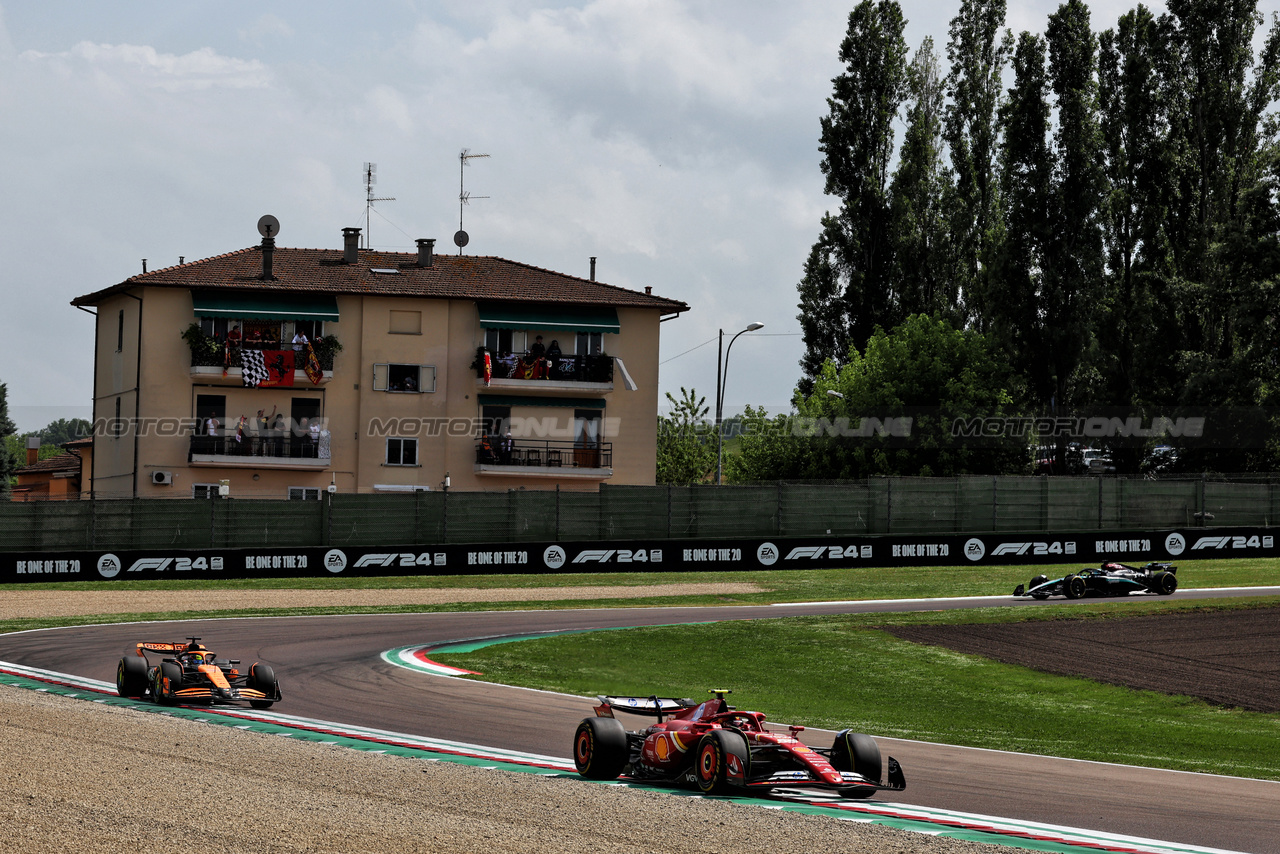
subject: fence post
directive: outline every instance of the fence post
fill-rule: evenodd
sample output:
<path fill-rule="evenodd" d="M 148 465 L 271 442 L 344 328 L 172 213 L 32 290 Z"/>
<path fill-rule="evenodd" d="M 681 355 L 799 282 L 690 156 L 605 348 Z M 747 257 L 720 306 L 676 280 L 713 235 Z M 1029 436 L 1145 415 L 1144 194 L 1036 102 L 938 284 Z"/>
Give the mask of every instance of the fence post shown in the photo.
<path fill-rule="evenodd" d="M 1104 516 L 1103 505 L 1103 479 L 1100 474 L 1098 477 L 1098 495 L 1097 499 L 1098 511 L 1098 529 L 1103 530 L 1103 520 Z"/>
<path fill-rule="evenodd" d="M 886 533 L 892 533 L 893 528 L 892 521 L 892 487 L 893 477 L 886 478 Z"/>
<path fill-rule="evenodd" d="M 994 534 L 998 529 L 998 476 L 993 476 L 992 509 L 992 524 L 991 529 Z"/>
<path fill-rule="evenodd" d="M 555 536 L 558 541 L 561 537 L 560 530 L 560 485 L 557 481 L 555 493 Z"/>

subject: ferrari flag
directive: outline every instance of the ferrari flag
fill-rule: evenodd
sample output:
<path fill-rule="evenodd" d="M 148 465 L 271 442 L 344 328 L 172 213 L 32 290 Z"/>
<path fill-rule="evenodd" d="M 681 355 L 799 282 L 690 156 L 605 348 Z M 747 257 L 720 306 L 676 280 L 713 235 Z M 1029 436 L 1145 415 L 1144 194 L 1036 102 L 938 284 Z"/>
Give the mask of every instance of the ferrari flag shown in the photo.
<path fill-rule="evenodd" d="M 244 349 L 241 354 L 243 382 L 245 386 L 258 388 L 263 387 L 292 386 L 294 375 L 294 350 L 277 350 L 265 351 Z"/>
<path fill-rule="evenodd" d="M 322 382 L 323 374 L 317 357 L 311 344 L 309 342 L 306 346 L 307 357 L 303 368 L 308 378 L 314 385 L 318 385 Z"/>

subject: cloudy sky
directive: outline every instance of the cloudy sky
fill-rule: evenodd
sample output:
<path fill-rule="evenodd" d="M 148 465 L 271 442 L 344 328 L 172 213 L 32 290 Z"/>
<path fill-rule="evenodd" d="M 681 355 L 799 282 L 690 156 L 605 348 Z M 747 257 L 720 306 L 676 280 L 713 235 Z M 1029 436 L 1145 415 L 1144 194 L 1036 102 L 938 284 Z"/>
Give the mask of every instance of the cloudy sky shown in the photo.
<path fill-rule="evenodd" d="M 0 289 L 0 382 L 7 383 L 10 414 L 23 431 L 91 413 L 92 317 L 68 305 L 73 297 L 114 284 L 137 272 L 241 249 L 257 243 L 256 220 L 268 212 L 281 220 L 280 246 L 341 249 L 341 228 L 365 225 L 364 162 L 377 163 L 376 203 L 369 230 L 375 248 L 412 252 L 415 237 L 434 237 L 449 252 L 459 219 L 459 153 L 489 154 L 466 168 L 468 253 L 498 256 L 585 277 L 595 255 L 601 281 L 684 300 L 692 311 L 662 326 L 662 392 L 692 387 L 714 404 L 717 329 L 733 334 L 755 320 L 766 325 L 734 345 L 725 403 L 727 414 L 748 403 L 786 412 L 802 355 L 795 289 L 823 212 L 837 205 L 822 193 L 818 134 L 852 0 L 475 0 L 469 3 L 392 0 L 360 7 L 317 0 L 288 2 L 0 0 Z M 959 0 L 903 0 L 911 47 L 932 35 L 941 52 Z M 1011 2 L 1010 27 L 1041 31 L 1055 0 Z M 1129 2 L 1094 2 L 1094 29 L 1110 25 Z"/>

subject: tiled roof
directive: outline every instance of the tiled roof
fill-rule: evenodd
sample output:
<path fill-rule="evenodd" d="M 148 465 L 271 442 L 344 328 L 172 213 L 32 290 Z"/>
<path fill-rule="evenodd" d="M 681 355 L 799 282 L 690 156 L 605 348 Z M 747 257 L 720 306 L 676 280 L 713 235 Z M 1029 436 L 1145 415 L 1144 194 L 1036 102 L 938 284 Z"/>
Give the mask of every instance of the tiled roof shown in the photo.
<path fill-rule="evenodd" d="M 21 466 L 14 470 L 14 475 L 21 475 L 45 473 L 77 472 L 81 471 L 81 459 L 79 455 L 71 452 L 64 453 L 49 457 L 30 465 Z"/>
<path fill-rule="evenodd" d="M 688 311 L 687 303 L 563 274 L 501 258 L 486 256 L 435 255 L 431 267 L 417 267 L 417 254 L 360 250 L 358 264 L 344 264 L 342 250 L 275 248 L 272 261 L 273 280 L 263 281 L 261 248 L 256 246 L 218 256 L 136 275 L 114 286 L 75 298 L 71 305 L 94 305 L 109 295 L 138 286 L 147 286 L 275 292 L 286 291 L 332 294 L 361 294 L 489 301 L 550 303 L 647 308 L 666 313 Z M 396 270 L 392 274 L 372 270 Z"/>

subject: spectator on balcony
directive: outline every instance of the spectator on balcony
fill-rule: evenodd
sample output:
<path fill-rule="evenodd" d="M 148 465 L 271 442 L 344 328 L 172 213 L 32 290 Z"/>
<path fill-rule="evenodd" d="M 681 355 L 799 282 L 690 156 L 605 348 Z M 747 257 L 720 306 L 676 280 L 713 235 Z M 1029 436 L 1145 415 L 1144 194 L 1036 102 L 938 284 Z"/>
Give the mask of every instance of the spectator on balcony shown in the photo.
<path fill-rule="evenodd" d="M 562 356 L 562 352 L 557 340 L 553 339 L 549 347 L 546 352 L 547 366 L 547 378 L 554 378 L 558 364 Z"/>
<path fill-rule="evenodd" d="M 261 330 L 255 327 L 249 330 L 248 336 L 245 341 L 245 346 L 249 349 L 261 349 L 262 345 Z"/>
<path fill-rule="evenodd" d="M 234 347 L 238 347 L 241 341 L 241 334 L 239 326 L 235 325 L 227 334 L 227 341 Z"/>
<path fill-rule="evenodd" d="M 308 338 L 303 331 L 299 329 L 292 338 L 292 347 L 295 352 L 299 352 L 303 350 L 309 342 Z"/>
<path fill-rule="evenodd" d="M 263 348 L 272 350 L 279 349 L 279 333 L 277 327 L 268 328 L 263 336 Z"/>
<path fill-rule="evenodd" d="M 220 424 L 219 420 L 215 417 L 211 416 L 204 421 L 207 436 L 216 438 L 219 434 L 218 431 Z"/>
<path fill-rule="evenodd" d="M 504 465 L 511 465 L 514 443 L 511 432 L 508 430 L 503 437 L 500 444 L 499 457 L 500 463 Z"/>
<path fill-rule="evenodd" d="M 543 343 L 543 337 L 539 335 L 535 337 L 535 342 L 530 347 L 528 353 L 531 362 L 544 357 L 546 354 L 546 349 Z"/>

